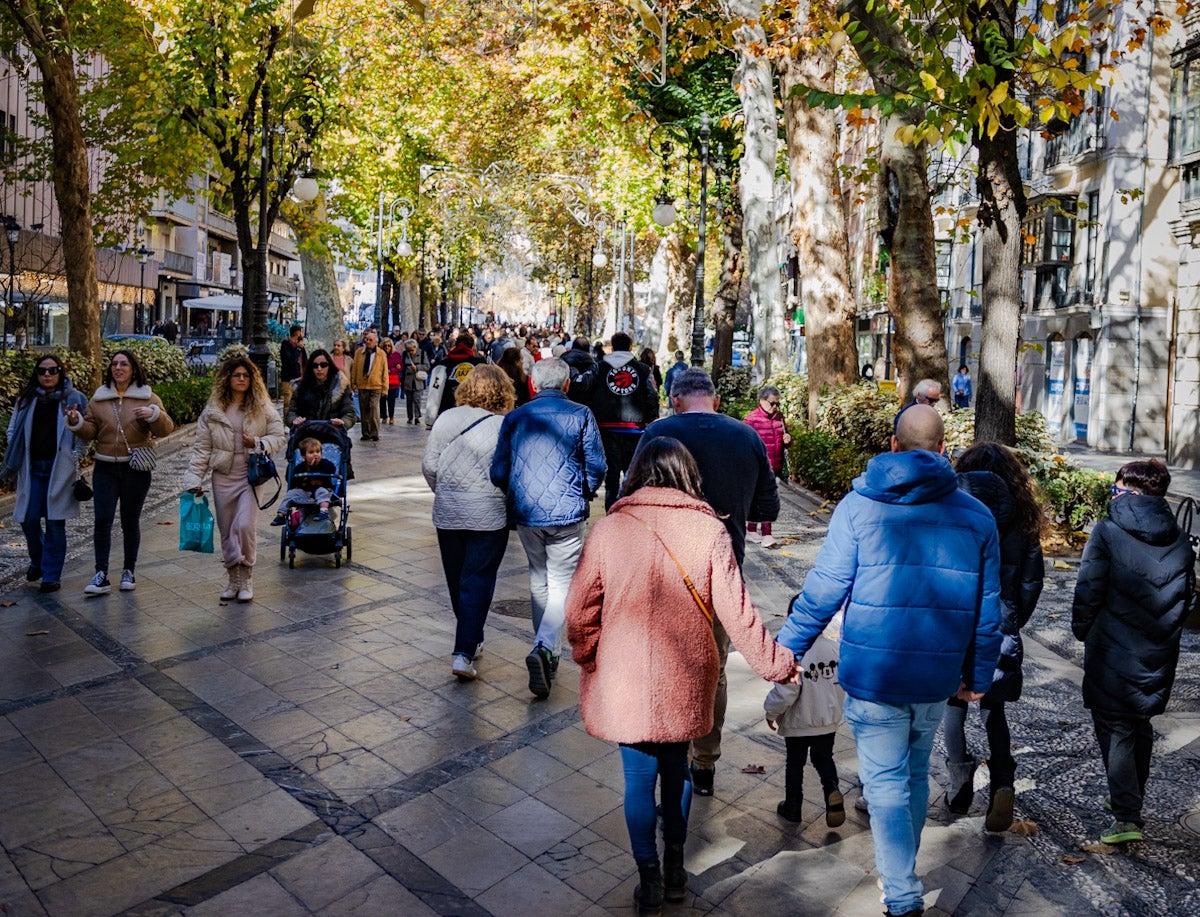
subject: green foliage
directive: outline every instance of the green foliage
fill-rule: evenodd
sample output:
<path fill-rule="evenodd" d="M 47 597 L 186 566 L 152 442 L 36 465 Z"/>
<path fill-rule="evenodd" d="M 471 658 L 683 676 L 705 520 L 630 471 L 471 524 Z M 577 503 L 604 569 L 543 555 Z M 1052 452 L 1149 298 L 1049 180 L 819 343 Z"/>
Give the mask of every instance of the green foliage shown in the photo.
<path fill-rule="evenodd" d="M 768 381 L 780 390 L 780 410 L 787 422 L 790 430 L 794 431 L 805 427 L 807 423 L 808 399 L 808 376 L 785 372 L 772 375 Z"/>
<path fill-rule="evenodd" d="M 105 340 L 102 344 L 103 365 L 107 365 L 113 354 L 119 350 L 124 350 L 132 352 L 143 369 L 148 384 L 152 386 L 165 382 L 174 381 L 187 378 L 190 374 L 183 351 L 163 338 L 146 339 Z"/>
<path fill-rule="evenodd" d="M 153 389 L 162 401 L 164 408 L 177 426 L 194 422 L 206 405 L 211 393 L 211 378 L 186 378 L 159 384 Z"/>
<path fill-rule="evenodd" d="M 792 441 L 788 448 L 788 457 L 793 476 L 809 489 L 830 499 L 838 499 L 850 490 L 854 478 L 863 472 L 870 457 L 850 443 L 827 432 L 816 430 L 803 430 L 792 433 Z"/>
<path fill-rule="evenodd" d="M 716 391 L 723 401 L 741 400 L 755 397 L 749 367 L 728 367 L 716 382 Z"/>
<path fill-rule="evenodd" d="M 94 363 L 90 357 L 56 346 L 49 351 L 35 351 L 29 350 L 9 351 L 7 355 L 0 356 L 0 406 L 5 412 L 10 411 L 20 393 L 29 381 L 34 367 L 38 361 L 48 353 L 52 353 L 59 358 L 73 382 L 77 380 L 86 380 L 78 384 L 85 386 L 84 394 L 89 397 L 92 393 L 86 390 L 86 381 L 94 370 Z"/>
<path fill-rule="evenodd" d="M 857 383 L 852 385 L 835 388 L 819 398 L 818 416 L 815 428 L 835 436 L 853 445 L 858 451 L 871 455 L 889 450 L 895 416 L 901 406 L 895 392 L 886 391 L 869 384 Z"/>

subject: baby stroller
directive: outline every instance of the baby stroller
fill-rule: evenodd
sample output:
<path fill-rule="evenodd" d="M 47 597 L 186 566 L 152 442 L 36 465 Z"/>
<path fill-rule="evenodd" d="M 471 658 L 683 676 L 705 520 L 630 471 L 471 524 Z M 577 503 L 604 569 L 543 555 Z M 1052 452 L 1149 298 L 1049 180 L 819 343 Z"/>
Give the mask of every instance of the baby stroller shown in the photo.
<path fill-rule="evenodd" d="M 346 493 L 350 472 L 351 441 L 344 429 L 327 421 L 309 420 L 291 430 L 285 454 L 287 459 L 286 477 L 288 489 L 300 485 L 298 475 L 303 475 L 303 457 L 299 454 L 298 443 L 305 438 L 314 438 L 322 442 L 322 457 L 332 463 L 338 471 L 331 475 L 334 495 L 330 502 L 329 519 L 316 520 L 319 507 L 315 501 L 294 505 L 281 531 L 280 562 L 287 558 L 290 568 L 294 568 L 297 549 L 308 554 L 322 555 L 333 554 L 336 568 L 341 566 L 343 547 L 347 563 L 351 560 L 352 546 L 351 530 L 347 523 L 350 510 Z"/>

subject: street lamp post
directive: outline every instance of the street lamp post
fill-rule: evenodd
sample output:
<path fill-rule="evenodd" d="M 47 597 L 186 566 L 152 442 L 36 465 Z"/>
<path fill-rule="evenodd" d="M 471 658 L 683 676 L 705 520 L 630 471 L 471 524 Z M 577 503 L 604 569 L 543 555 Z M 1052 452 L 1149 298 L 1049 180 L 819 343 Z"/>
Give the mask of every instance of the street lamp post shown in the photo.
<path fill-rule="evenodd" d="M 377 235 L 377 278 L 374 323 L 380 330 L 384 331 L 383 314 L 383 282 L 384 238 L 385 224 L 390 227 L 396 216 L 398 207 L 401 223 L 401 239 L 397 247 L 396 254 L 400 257 L 411 257 L 414 252 L 408 237 L 408 221 L 416 209 L 409 200 L 402 198 L 395 198 L 385 210 L 385 193 L 381 190 L 379 195 L 377 216 L 378 220 Z"/>
<path fill-rule="evenodd" d="M 5 216 L 4 223 L 5 232 L 9 253 L 9 276 L 8 293 L 5 317 L 3 324 L 3 340 L 0 346 L 0 352 L 7 353 L 7 343 L 10 319 L 15 307 L 15 249 L 20 237 L 21 227 L 14 216 Z"/>
<path fill-rule="evenodd" d="M 145 284 L 144 283 L 146 264 L 150 256 L 153 252 L 142 243 L 134 254 L 140 266 L 139 295 L 137 309 L 135 316 L 135 332 L 144 334 L 146 326 L 144 311 L 145 306 L 144 299 Z"/>

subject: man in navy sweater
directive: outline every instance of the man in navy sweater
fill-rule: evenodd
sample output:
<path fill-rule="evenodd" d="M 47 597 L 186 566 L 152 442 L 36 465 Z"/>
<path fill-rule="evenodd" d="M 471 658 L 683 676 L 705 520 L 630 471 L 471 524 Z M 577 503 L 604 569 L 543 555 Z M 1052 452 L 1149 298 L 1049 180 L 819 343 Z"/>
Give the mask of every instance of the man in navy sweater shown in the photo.
<path fill-rule="evenodd" d="M 700 470 L 705 500 L 723 517 L 739 567 L 744 560 L 746 523 L 750 517 L 758 521 L 775 521 L 781 508 L 776 484 L 763 441 L 751 427 L 717 411 L 720 401 L 710 377 L 703 369 L 690 368 L 674 376 L 670 394 L 674 415 L 650 423 L 642 436 L 640 445 L 655 437 L 671 437 L 681 442 L 694 457 Z M 714 704 L 714 723 L 711 733 L 692 742 L 691 763 L 694 793 L 704 796 L 712 796 L 715 766 L 721 754 L 721 735 L 727 702 L 727 684 L 725 669 L 730 641 L 719 621 L 714 619 L 713 625 L 721 669 Z"/>

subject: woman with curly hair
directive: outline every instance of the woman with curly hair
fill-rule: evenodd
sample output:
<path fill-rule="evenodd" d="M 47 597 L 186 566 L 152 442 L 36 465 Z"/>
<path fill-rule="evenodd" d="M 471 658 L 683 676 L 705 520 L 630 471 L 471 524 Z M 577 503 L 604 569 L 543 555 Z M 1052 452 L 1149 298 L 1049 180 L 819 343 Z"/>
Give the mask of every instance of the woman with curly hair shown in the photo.
<path fill-rule="evenodd" d="M 1013 820 L 1015 768 L 1005 704 L 1019 700 L 1023 684 L 1022 670 L 1023 648 L 1019 630 L 1029 621 L 1043 588 L 1044 564 L 1040 539 L 1045 520 L 1029 474 L 1011 450 L 999 443 L 979 442 L 967 449 L 956 461 L 959 487 L 985 504 L 995 517 L 999 535 L 1001 563 L 1000 578 L 1002 646 L 992 685 L 979 702 L 989 748 L 987 758 L 990 783 L 989 803 L 984 827 L 989 831 L 1007 831 Z M 979 760 L 968 751 L 965 736 L 967 702 L 950 698 L 942 722 L 950 781 L 946 799 L 952 814 L 968 814 L 974 794 L 973 779 Z"/>
<path fill-rule="evenodd" d="M 437 416 L 423 456 L 422 471 L 434 494 L 433 517 L 451 602 L 457 621 L 451 671 L 462 682 L 477 677 L 475 662 L 482 650 L 485 622 L 494 592 L 497 573 L 509 540 L 505 495 L 490 482 L 489 472 L 503 417 L 514 408 L 514 390 L 510 378 L 498 367 L 484 364 L 475 368 L 457 388 L 455 407 Z"/>
<path fill-rule="evenodd" d="M 253 599 L 252 571 L 256 558 L 256 524 L 259 508 L 256 494 L 247 478 L 247 455 L 260 449 L 272 454 L 285 446 L 286 440 L 283 424 L 264 385 L 260 372 L 246 355 L 234 354 L 224 360 L 215 374 L 209 402 L 197 421 L 195 441 L 189 465 L 184 475 L 184 488 L 198 495 L 203 493 L 203 478 L 211 470 L 215 520 L 220 534 L 223 563 L 228 573 L 228 583 L 219 598 L 247 602 Z"/>

